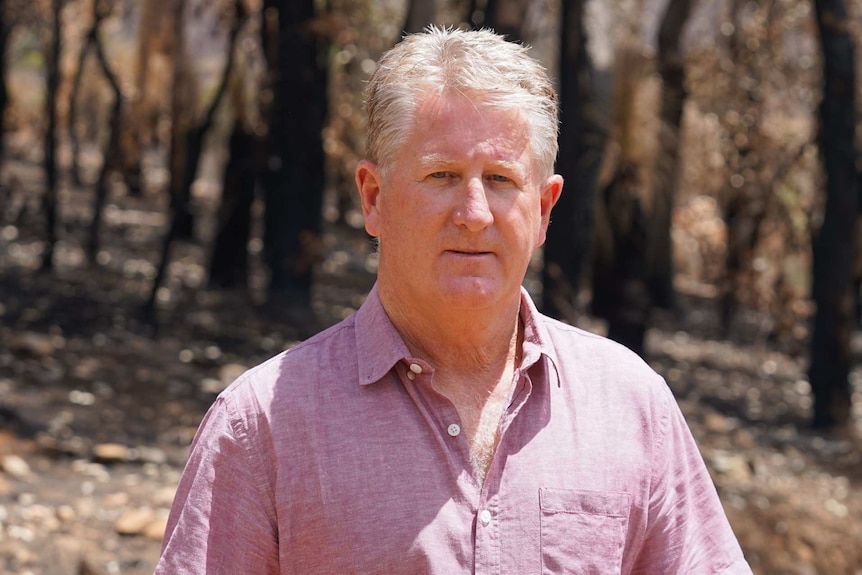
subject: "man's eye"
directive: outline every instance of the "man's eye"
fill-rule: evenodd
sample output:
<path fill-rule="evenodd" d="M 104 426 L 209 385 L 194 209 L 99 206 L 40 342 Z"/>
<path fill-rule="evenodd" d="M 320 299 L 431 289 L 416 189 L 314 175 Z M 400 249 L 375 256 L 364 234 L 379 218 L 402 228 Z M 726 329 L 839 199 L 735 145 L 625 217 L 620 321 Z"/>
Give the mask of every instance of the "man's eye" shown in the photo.
<path fill-rule="evenodd" d="M 435 172 L 430 174 L 430 177 L 436 179 L 444 179 L 450 177 L 450 173 L 441 171 L 439 172 Z"/>
<path fill-rule="evenodd" d="M 507 177 L 503 175 L 497 174 L 493 174 L 489 176 L 489 179 L 495 182 L 497 182 L 506 183 L 512 181 Z"/>

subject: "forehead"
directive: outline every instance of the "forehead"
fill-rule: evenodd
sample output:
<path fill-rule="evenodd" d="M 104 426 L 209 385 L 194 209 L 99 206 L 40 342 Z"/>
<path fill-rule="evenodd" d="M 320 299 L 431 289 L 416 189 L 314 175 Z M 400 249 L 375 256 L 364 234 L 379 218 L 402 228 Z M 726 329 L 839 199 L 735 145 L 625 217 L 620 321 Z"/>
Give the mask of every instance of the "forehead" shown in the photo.
<path fill-rule="evenodd" d="M 417 105 L 400 157 L 406 153 L 412 156 L 424 154 L 452 155 L 456 156 L 481 154 L 511 161 L 528 159 L 531 151 L 530 126 L 518 110 L 476 101 L 459 93 L 446 92 L 427 96 Z"/>

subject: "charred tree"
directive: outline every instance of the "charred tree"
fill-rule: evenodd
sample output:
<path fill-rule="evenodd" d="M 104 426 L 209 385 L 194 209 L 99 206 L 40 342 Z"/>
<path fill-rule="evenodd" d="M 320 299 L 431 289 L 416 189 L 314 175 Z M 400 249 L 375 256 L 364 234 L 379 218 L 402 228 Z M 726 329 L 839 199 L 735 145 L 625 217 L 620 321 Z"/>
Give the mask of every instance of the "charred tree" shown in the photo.
<path fill-rule="evenodd" d="M 75 103 L 78 101 L 88 55 L 92 45 L 91 37 L 95 32 L 97 24 L 93 23 L 81 46 L 78 56 L 77 66 L 70 95 L 70 105 L 68 117 L 70 143 L 71 147 L 71 160 L 70 173 L 73 183 L 78 186 L 83 184 L 80 167 L 80 140 L 77 127 L 78 121 L 78 107 Z"/>
<path fill-rule="evenodd" d="M 718 114 L 727 133 L 724 152 L 726 165 L 731 174 L 721 193 L 722 213 L 727 236 L 724 275 L 720 283 L 720 317 L 724 338 L 733 334 L 734 321 L 740 309 L 751 305 L 756 299 L 757 272 L 755 268 L 756 253 L 767 218 L 768 196 L 764 191 L 773 188 L 763 180 L 769 163 L 764 153 L 770 142 L 764 132 L 764 100 L 761 90 L 767 79 L 763 59 L 771 53 L 762 40 L 770 35 L 763 27 L 750 25 L 752 11 L 761 8 L 768 12 L 774 4 L 748 2 L 744 0 L 733 0 L 728 7 L 735 32 L 728 37 L 729 56 L 725 65 L 733 72 L 727 82 L 733 87 L 723 113 Z"/>
<path fill-rule="evenodd" d="M 158 139 L 157 129 L 160 113 L 168 107 L 167 96 L 170 92 L 163 62 L 169 60 L 172 50 L 174 25 L 171 21 L 175 11 L 166 9 L 162 0 L 141 0 L 138 27 L 134 88 L 129 95 L 121 121 L 119 164 L 119 170 L 131 195 L 138 195 L 143 192 L 142 158 L 145 147 Z"/>
<path fill-rule="evenodd" d="M 247 16 L 242 0 L 235 0 L 234 5 L 234 20 L 229 32 L 224 69 L 214 96 L 201 121 L 192 126 L 185 132 L 184 153 L 184 165 L 180 171 L 178 195 L 185 207 L 184 211 L 187 215 L 189 201 L 192 187 L 197 175 L 204 147 L 204 140 L 212 127 L 216 113 L 225 95 L 235 63 L 234 55 L 240 30 L 247 20 Z M 186 229 L 187 222 L 182 222 L 178 231 L 178 237 L 185 237 L 186 233 L 192 231 Z"/>
<path fill-rule="evenodd" d="M 853 319 L 852 273 L 859 198 L 858 182 L 855 168 L 857 155 L 855 144 L 855 60 L 853 44 L 849 30 L 850 20 L 843 0 L 814 0 L 815 9 L 823 60 L 823 93 L 819 111 L 820 125 L 819 144 L 826 180 L 825 208 L 822 225 L 813 239 L 812 297 L 816 305 L 811 346 L 809 376 L 814 398 L 813 425 L 818 428 L 844 427 L 849 423 L 851 411 L 851 393 L 849 381 Z"/>
<path fill-rule="evenodd" d="M 526 17 L 527 3 L 523 0 L 486 0 L 484 7 L 483 26 L 493 28 L 496 32 L 505 36 L 508 41 L 519 42 L 523 40 L 521 27 Z"/>
<path fill-rule="evenodd" d="M 560 147 L 557 170 L 566 180 L 566 189 L 555 207 L 544 250 L 544 265 L 542 273 L 543 289 L 542 303 L 544 312 L 554 317 L 571 319 L 576 315 L 577 300 L 590 251 L 596 182 L 607 135 L 593 100 L 594 71 L 587 51 L 583 14 L 585 1 L 581 0 L 564 0 L 562 6 L 560 77 L 560 98 L 561 118 Z"/>
<path fill-rule="evenodd" d="M 94 15 L 92 28 L 87 39 L 88 44 L 92 44 L 102 72 L 110 85 L 114 95 L 114 101 L 109 122 L 109 134 L 103 154 L 103 161 L 96 184 L 96 190 L 87 253 L 91 262 L 96 260 L 96 256 L 100 247 L 100 234 L 103 208 L 108 195 L 109 175 L 116 165 L 119 151 L 120 118 L 123 107 L 123 95 L 117 77 L 112 71 L 106 57 L 105 50 L 99 35 L 100 24 L 107 15 L 107 5 L 99 1 L 95 0 L 93 4 Z"/>
<path fill-rule="evenodd" d="M 223 174 L 221 199 L 216 220 L 216 233 L 209 265 L 208 286 L 215 289 L 234 289 L 247 287 L 249 275 L 249 260 L 248 245 L 252 229 L 252 208 L 256 195 L 256 152 L 259 147 L 259 139 L 245 113 L 246 99 L 241 77 L 237 73 L 231 82 L 231 91 L 234 114 L 234 123 L 228 143 L 228 160 Z"/>
<path fill-rule="evenodd" d="M 478 0 L 471 0 L 468 5 L 467 9 L 467 13 L 465 21 L 474 29 L 481 28 L 484 23 L 484 11 L 480 6 Z"/>
<path fill-rule="evenodd" d="M 650 286 L 654 305 L 663 308 L 672 308 L 674 297 L 673 279 L 672 216 L 677 189 L 679 156 L 679 143 L 684 106 L 687 96 L 683 58 L 680 47 L 680 40 L 692 6 L 692 0 L 670 0 L 659 30 L 658 43 L 658 69 L 662 82 L 659 136 L 660 144 L 659 156 L 656 161 L 655 177 L 653 188 L 653 237 L 650 246 Z"/>
<path fill-rule="evenodd" d="M 168 232 L 163 241 L 161 256 L 146 309 L 150 317 L 155 309 L 157 293 L 166 275 L 173 243 L 177 240 L 191 238 L 193 223 L 190 208 L 191 189 L 197 174 L 206 136 L 213 124 L 216 112 L 226 92 L 235 61 L 234 54 L 239 33 L 247 18 L 242 0 L 236 0 L 234 19 L 229 35 L 225 66 L 215 94 L 201 121 L 190 128 L 185 118 L 180 118 L 180 110 L 188 110 L 189 101 L 184 98 L 190 91 L 188 74 L 185 68 L 186 56 L 182 47 L 177 47 L 176 57 L 181 58 L 176 64 L 175 74 L 179 74 L 178 81 L 183 82 L 175 94 L 174 126 L 172 134 L 170 161 L 171 165 L 171 213 Z M 183 0 L 179 0 L 176 15 L 176 27 L 180 30 L 183 26 Z M 177 41 L 181 40 L 182 32 L 177 31 Z"/>
<path fill-rule="evenodd" d="M 6 50 L 9 30 L 6 13 L 6 1 L 0 0 L 0 156 L 3 153 L 5 140 L 5 123 L 4 121 L 8 98 L 8 94 L 6 86 Z"/>
<path fill-rule="evenodd" d="M 143 0 L 140 4 L 141 13 L 138 28 L 138 44 L 135 80 L 135 89 L 129 107 L 131 113 L 127 113 L 120 135 L 120 152 L 118 161 L 130 194 L 139 195 L 142 191 L 142 177 L 141 158 L 142 144 L 145 139 L 148 128 L 146 86 L 153 40 L 157 32 L 159 17 L 158 7 L 154 0 Z"/>
<path fill-rule="evenodd" d="M 171 218 L 167 244 L 176 239 L 192 239 L 194 224 L 190 206 L 190 194 L 191 186 L 186 184 L 189 180 L 193 181 L 194 174 L 190 174 L 189 156 L 190 149 L 188 145 L 191 126 L 193 104 L 195 100 L 188 52 L 186 46 L 185 29 L 186 0 L 174 0 L 173 22 L 174 26 L 173 43 L 173 77 L 171 113 L 171 129 L 168 159 L 169 169 L 169 189 Z M 167 258 L 169 245 L 163 249 L 163 260 Z"/>
<path fill-rule="evenodd" d="M 209 288 L 231 289 L 247 287 L 249 274 L 249 260 L 248 247 L 252 226 L 252 208 L 255 197 L 256 174 L 254 152 L 256 137 L 244 124 L 242 119 L 238 118 L 234 123 L 228 146 L 229 159 L 225 168 L 221 201 L 217 216 L 217 229 L 209 269 Z"/>
<path fill-rule="evenodd" d="M 593 314 L 606 320 L 608 325 L 608 337 L 626 346 L 641 356 L 644 351 L 644 342 L 652 300 L 647 280 L 649 269 L 647 253 L 650 240 L 652 221 L 642 198 L 644 184 L 640 178 L 638 166 L 625 160 L 615 171 L 611 180 L 600 189 L 596 204 L 596 237 L 593 252 L 591 309 Z"/>
<path fill-rule="evenodd" d="M 62 11 L 66 0 L 51 0 L 51 34 L 46 61 L 46 93 L 45 97 L 46 115 L 46 128 L 44 136 L 43 166 L 45 174 L 46 187 L 42 203 L 46 228 L 46 241 L 42 259 L 42 270 L 52 270 L 54 263 L 54 253 L 57 241 L 58 198 L 57 133 L 58 113 L 57 102 L 60 79 L 60 57 L 62 49 Z"/>
<path fill-rule="evenodd" d="M 640 87 L 647 78 L 643 58 L 639 50 L 626 47 L 617 51 L 615 72 L 616 83 L 612 100 L 612 144 L 608 159 L 613 168 L 607 183 L 602 185 L 597 199 L 592 272 L 592 312 L 608 322 L 608 337 L 625 345 L 640 355 L 644 354 L 645 336 L 655 307 L 669 307 L 672 299 L 671 217 L 675 189 L 679 129 L 685 97 L 682 59 L 679 50 L 679 39 L 690 9 L 690 0 L 671 0 L 660 29 L 658 68 L 663 80 L 663 89 L 659 122 L 659 148 L 652 162 L 645 162 L 643 148 L 650 146 L 638 118 Z"/>
<path fill-rule="evenodd" d="M 264 169 L 260 179 L 265 201 L 264 255 L 270 274 L 268 293 L 270 302 L 277 306 L 295 309 L 307 309 L 310 304 L 313 270 L 320 252 L 321 213 L 325 176 L 325 160 L 322 135 L 327 109 L 327 77 L 326 42 L 314 32 L 315 4 L 313 0 L 279 0 L 267 3 L 277 10 L 277 35 L 270 67 L 272 94 Z"/>
<path fill-rule="evenodd" d="M 410 0 L 408 4 L 408 9 L 402 29 L 404 33 L 408 34 L 421 32 L 428 25 L 436 22 L 437 12 L 436 0 Z"/>

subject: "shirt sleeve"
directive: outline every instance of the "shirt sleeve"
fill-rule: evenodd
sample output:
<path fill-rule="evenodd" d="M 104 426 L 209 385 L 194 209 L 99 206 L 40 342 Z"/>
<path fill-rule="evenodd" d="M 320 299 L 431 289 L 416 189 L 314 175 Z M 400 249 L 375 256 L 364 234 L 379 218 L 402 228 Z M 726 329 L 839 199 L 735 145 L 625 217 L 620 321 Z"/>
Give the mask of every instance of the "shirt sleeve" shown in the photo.
<path fill-rule="evenodd" d="M 221 395 L 211 407 L 200 426 L 191 447 L 189 458 L 180 480 L 169 518 L 160 559 L 154 575 L 196 574 L 225 575 L 241 573 L 249 575 L 275 574 L 279 573 L 277 531 L 272 493 L 263 482 L 264 470 L 255 468 L 267 461 L 253 451 L 253 445 L 240 418 L 232 415 L 229 398 Z"/>
<path fill-rule="evenodd" d="M 633 572 L 639 574 L 656 574 L 751 575 L 751 570 L 744 557 L 724 511 L 713 483 L 693 437 L 675 400 L 667 386 L 662 384 L 664 402 L 660 436 L 656 440 L 648 515 L 647 535 Z"/>

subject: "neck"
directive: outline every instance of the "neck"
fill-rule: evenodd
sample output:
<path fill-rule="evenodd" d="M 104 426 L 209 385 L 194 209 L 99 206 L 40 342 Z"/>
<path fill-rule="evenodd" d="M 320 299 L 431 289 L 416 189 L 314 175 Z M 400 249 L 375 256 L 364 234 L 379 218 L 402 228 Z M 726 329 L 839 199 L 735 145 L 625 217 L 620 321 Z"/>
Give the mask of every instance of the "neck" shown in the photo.
<path fill-rule="evenodd" d="M 519 354 L 523 335 L 519 319 L 520 297 L 519 292 L 508 305 L 494 306 L 490 309 L 469 310 L 433 309 L 404 305 L 403 298 L 396 298 L 385 289 L 378 289 L 381 303 L 413 355 L 425 359 L 435 368 L 433 388 L 452 402 L 459 414 L 464 431 L 469 442 L 476 476 L 481 483 L 491 463 L 496 448 L 500 418 L 505 410 L 513 383 L 513 376 L 520 360 Z"/>
<path fill-rule="evenodd" d="M 380 299 L 393 324 L 413 354 L 428 361 L 440 375 L 447 374 L 456 375 L 470 373 L 474 375 L 500 373 L 507 367 L 511 368 L 515 365 L 519 344 L 519 323 L 520 293 L 516 294 L 508 306 L 496 306 L 486 309 L 423 309 L 404 303 L 403 298 L 396 298 L 385 289 L 379 289 Z"/>

